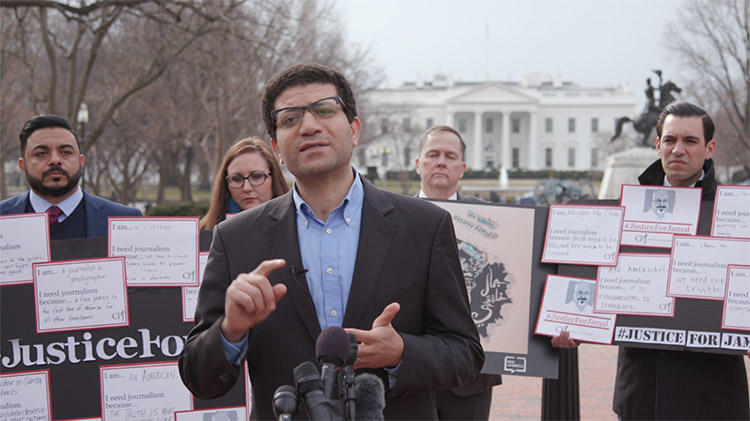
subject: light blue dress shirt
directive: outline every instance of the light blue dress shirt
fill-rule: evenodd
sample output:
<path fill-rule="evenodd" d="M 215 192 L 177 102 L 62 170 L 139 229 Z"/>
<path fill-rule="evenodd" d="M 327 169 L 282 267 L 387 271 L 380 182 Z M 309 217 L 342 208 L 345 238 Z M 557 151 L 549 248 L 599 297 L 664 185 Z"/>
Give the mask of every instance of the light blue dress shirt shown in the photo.
<path fill-rule="evenodd" d="M 326 221 L 317 218 L 311 208 L 298 193 L 295 185 L 293 189 L 293 199 L 295 206 L 298 238 L 301 256 L 309 289 L 314 303 L 321 330 L 329 326 L 342 326 L 352 280 L 359 240 L 364 193 L 362 182 L 358 173 L 354 171 L 355 177 L 347 195 L 339 206 L 332 211 Z M 240 342 L 231 343 L 222 336 L 223 347 L 228 360 L 237 366 L 244 357 L 247 340 L 247 334 Z"/>
<path fill-rule="evenodd" d="M 363 197 L 363 186 L 357 172 L 347 195 L 339 206 L 332 211 L 326 221 L 317 218 L 312 209 L 301 197 L 295 187 L 293 195 L 296 211 L 297 232 L 303 266 L 307 271 L 305 275 L 316 310 L 321 331 L 330 326 L 342 326 L 352 281 L 360 232 Z"/>

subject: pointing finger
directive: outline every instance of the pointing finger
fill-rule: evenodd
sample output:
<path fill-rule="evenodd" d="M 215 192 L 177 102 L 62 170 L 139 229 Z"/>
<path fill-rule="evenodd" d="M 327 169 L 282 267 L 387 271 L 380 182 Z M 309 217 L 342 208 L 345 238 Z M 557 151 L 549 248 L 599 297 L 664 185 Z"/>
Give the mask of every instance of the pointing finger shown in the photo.
<path fill-rule="evenodd" d="M 266 277 L 273 271 L 283 267 L 286 264 L 284 259 L 273 259 L 271 260 L 266 260 L 260 263 L 251 273 L 252 274 L 258 275 Z"/>
<path fill-rule="evenodd" d="M 394 302 L 385 307 L 381 314 L 373 321 L 372 328 L 374 329 L 378 327 L 388 326 L 391 322 L 395 316 L 400 310 L 400 306 L 398 302 Z"/>

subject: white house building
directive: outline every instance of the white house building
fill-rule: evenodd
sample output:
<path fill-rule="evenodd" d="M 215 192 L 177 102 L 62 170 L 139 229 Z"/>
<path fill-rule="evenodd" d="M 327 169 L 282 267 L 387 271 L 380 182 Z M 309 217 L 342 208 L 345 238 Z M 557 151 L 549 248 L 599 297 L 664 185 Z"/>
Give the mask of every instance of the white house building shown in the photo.
<path fill-rule="evenodd" d="M 634 95 L 627 86 L 615 88 L 598 88 L 584 87 L 552 78 L 546 79 L 536 74 L 528 75 L 518 82 L 454 82 L 447 77 L 438 75 L 431 81 L 409 82 L 398 88 L 372 90 L 362 96 L 367 128 L 379 134 L 371 142 L 364 144 L 367 165 L 378 166 L 381 170 L 413 168 L 420 134 L 432 125 L 448 125 L 458 129 L 467 145 L 466 158 L 468 168 L 479 170 L 488 168 L 577 170 L 604 169 L 606 158 L 603 149 L 613 132 L 616 119 L 623 116 L 633 116 L 637 102 Z"/>

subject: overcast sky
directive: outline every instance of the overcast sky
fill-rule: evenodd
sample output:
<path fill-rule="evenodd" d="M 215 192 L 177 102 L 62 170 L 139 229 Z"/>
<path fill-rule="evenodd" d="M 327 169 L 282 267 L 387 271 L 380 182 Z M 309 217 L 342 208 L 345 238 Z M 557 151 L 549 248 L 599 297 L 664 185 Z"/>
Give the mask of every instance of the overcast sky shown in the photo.
<path fill-rule="evenodd" d="M 436 72 L 449 74 L 456 80 L 472 81 L 497 80 L 519 80 L 525 73 L 559 74 L 562 78 L 584 86 L 607 87 L 630 83 L 640 102 L 647 77 L 653 77 L 651 69 L 662 68 L 665 77 L 679 83 L 678 65 L 663 45 L 664 26 L 673 23 L 683 0 L 377 0 L 337 0 L 346 25 L 349 39 L 370 48 L 375 64 L 383 68 L 387 77 L 385 86 L 397 86 L 420 75 L 428 79 Z"/>

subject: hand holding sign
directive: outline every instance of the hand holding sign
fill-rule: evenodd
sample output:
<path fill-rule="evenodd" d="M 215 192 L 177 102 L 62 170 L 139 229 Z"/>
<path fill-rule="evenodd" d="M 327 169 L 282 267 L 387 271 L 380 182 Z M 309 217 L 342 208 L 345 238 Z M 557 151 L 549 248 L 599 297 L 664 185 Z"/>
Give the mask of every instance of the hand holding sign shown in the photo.
<path fill-rule="evenodd" d="M 282 259 L 264 261 L 252 272 L 239 275 L 230 285 L 226 292 L 225 305 L 225 316 L 221 324 L 221 330 L 227 340 L 231 342 L 237 342 L 246 334 L 249 329 L 266 319 L 276 308 L 276 304 L 286 294 L 287 290 L 284 284 L 271 285 L 267 277 L 271 272 L 282 267 L 287 263 Z"/>

